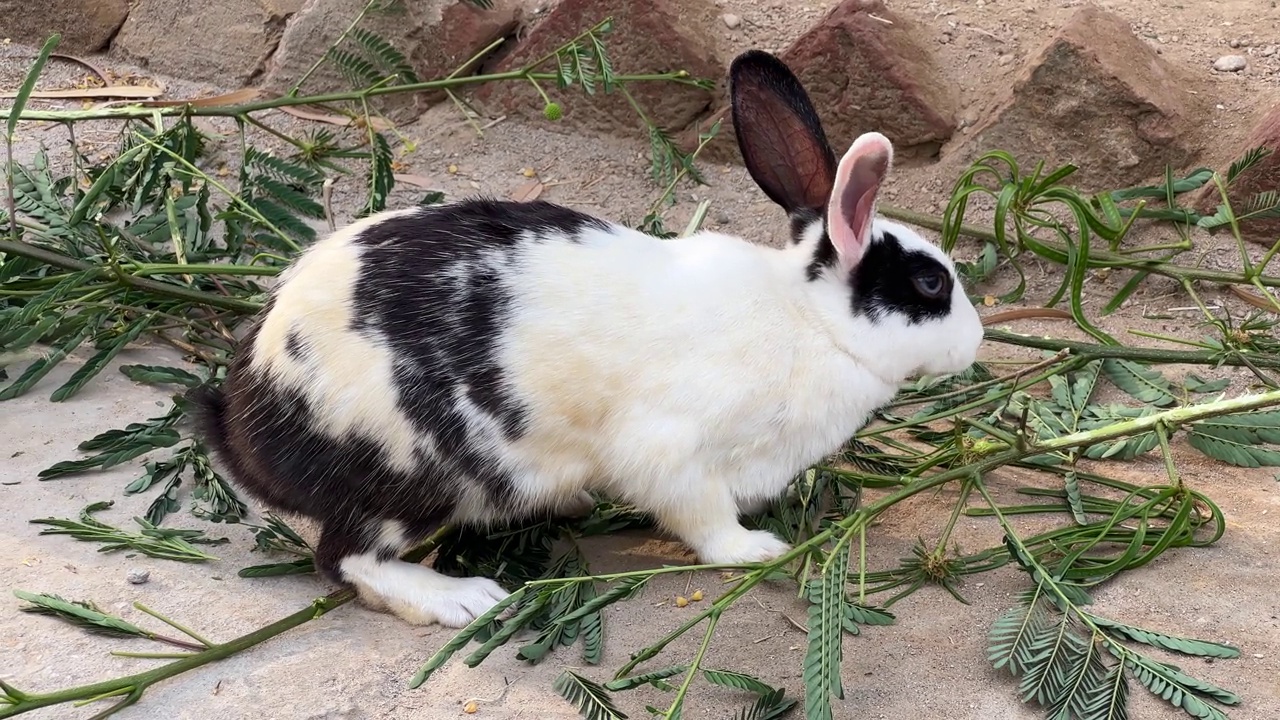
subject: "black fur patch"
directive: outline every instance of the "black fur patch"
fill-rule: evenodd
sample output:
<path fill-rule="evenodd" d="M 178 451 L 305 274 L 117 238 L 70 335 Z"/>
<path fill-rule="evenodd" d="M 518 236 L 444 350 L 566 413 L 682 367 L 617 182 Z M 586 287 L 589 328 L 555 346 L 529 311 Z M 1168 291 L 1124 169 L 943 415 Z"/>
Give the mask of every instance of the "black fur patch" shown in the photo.
<path fill-rule="evenodd" d="M 355 332 L 375 333 L 393 346 L 399 361 L 393 370 L 399 405 L 422 432 L 436 440 L 436 453 L 421 452 L 419 466 L 407 473 L 387 466 L 379 443 L 359 436 L 335 439 L 318 432 L 305 398 L 249 364 L 257 325 L 242 340 L 222 388 L 207 387 L 190 393 L 203 435 L 240 488 L 268 506 L 314 518 L 323 524 L 316 555 L 317 567 L 332 579 L 341 580 L 339 566 L 344 557 L 373 550 L 384 521 L 399 521 L 406 531 L 402 547 L 377 547 L 378 556 L 386 560 L 427 536 L 451 516 L 469 486 L 480 483 L 496 508 L 511 512 L 512 487 L 482 447 L 471 442 L 456 397 L 463 397 L 498 420 L 509 438 L 520 435 L 526 412 L 511 396 L 493 353 L 509 296 L 499 279 L 519 270 L 515 246 L 522 232 L 560 231 L 572 237 L 590 227 L 608 228 L 604 221 L 547 203 L 510 203 L 475 200 L 427 209 L 376 225 L 354 241 L 365 247 L 360 277 L 354 290 Z M 285 351 L 306 356 L 306 339 L 290 334 Z"/>
<path fill-rule="evenodd" d="M 821 275 L 823 270 L 834 266 L 837 260 L 835 248 L 827 233 L 825 217 L 821 211 L 811 209 L 794 211 L 790 216 L 791 231 L 794 245 L 803 241 L 806 229 L 816 222 L 822 222 L 824 228 L 822 236 L 819 240 L 806 271 L 807 280 L 812 281 L 817 280 Z"/>
<path fill-rule="evenodd" d="M 880 239 L 873 239 L 862 259 L 853 271 L 853 311 L 875 320 L 889 313 L 904 314 L 913 324 L 942 317 L 951 311 L 951 293 L 939 298 L 928 298 L 917 291 L 912 277 L 928 272 L 939 272 L 949 277 L 949 271 L 930 254 L 920 251 L 906 250 L 894 234 L 886 232 Z"/>
<path fill-rule="evenodd" d="M 503 281 L 520 272 L 514 246 L 527 233 L 561 232 L 573 238 L 590 227 L 605 229 L 610 226 L 602 220 L 547 202 L 514 203 L 489 200 L 472 200 L 391 219 L 366 231 L 356 242 L 364 247 L 360 277 L 354 292 L 355 330 L 376 333 L 392 346 L 397 362 L 393 372 L 401 409 L 411 418 L 420 432 L 434 436 L 439 452 L 455 471 L 481 481 L 497 507 L 509 505 L 511 485 L 469 437 L 465 416 L 459 409 L 459 396 L 498 420 L 507 439 L 519 438 L 526 421 L 525 409 L 510 395 L 503 372 L 493 354 L 511 296 Z"/>
<path fill-rule="evenodd" d="M 285 352 L 293 359 L 297 361 L 303 360 L 307 355 L 309 350 L 305 341 L 296 329 L 291 329 L 286 337 Z"/>

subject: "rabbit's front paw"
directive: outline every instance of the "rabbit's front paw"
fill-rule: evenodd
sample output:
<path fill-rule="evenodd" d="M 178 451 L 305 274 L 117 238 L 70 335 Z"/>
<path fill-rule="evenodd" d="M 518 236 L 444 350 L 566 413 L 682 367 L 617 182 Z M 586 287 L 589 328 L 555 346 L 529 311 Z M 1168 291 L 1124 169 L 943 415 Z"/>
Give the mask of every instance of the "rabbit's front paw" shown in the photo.
<path fill-rule="evenodd" d="M 740 564 L 762 562 L 773 560 L 789 551 L 792 547 L 768 531 L 752 530 L 738 527 L 733 530 L 726 532 L 699 552 L 702 562 L 709 564 Z"/>

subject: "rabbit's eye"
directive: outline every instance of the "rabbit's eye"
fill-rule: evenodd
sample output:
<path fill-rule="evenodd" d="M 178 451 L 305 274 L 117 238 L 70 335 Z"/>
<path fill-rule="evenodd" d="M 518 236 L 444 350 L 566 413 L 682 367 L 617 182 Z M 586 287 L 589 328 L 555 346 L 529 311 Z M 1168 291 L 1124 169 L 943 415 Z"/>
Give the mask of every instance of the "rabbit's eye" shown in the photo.
<path fill-rule="evenodd" d="M 941 273 L 935 272 L 927 272 L 914 277 L 913 282 L 918 292 L 925 297 L 932 299 L 939 299 L 949 292 L 949 277 Z"/>

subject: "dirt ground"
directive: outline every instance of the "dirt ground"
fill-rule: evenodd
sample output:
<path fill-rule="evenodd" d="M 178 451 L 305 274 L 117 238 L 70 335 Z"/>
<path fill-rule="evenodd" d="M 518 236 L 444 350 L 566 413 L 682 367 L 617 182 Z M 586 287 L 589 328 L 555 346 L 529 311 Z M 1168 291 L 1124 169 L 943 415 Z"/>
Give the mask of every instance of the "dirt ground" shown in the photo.
<path fill-rule="evenodd" d="M 109 370 L 71 401 L 54 405 L 47 397 L 86 357 L 81 352 L 26 396 L 0 405 L 0 437 L 8 438 L 0 468 L 0 573 L 5 587 L 93 600 L 105 610 L 152 626 L 131 604 L 139 601 L 219 640 L 228 640 L 293 612 L 331 589 L 315 577 L 245 580 L 235 571 L 263 561 L 242 526 L 210 528 L 233 542 L 216 548 L 218 563 L 192 565 L 96 552 L 93 544 L 39 535 L 33 517 L 72 517 L 90 501 L 117 501 L 101 518 L 123 526 L 145 509 L 152 496 L 126 497 L 121 490 L 138 472 L 135 462 L 101 473 L 37 482 L 39 470 L 77 455 L 75 445 L 101 431 L 163 413 L 167 395 Z M 154 686 L 122 719 L 251 718 L 274 720 L 445 718 L 463 716 L 463 703 L 477 701 L 477 717 L 509 720 L 578 717 L 550 688 L 561 669 L 581 662 L 573 649 L 532 668 L 502 650 L 474 670 L 455 660 L 418 691 L 406 687 L 417 667 L 453 634 L 438 628 L 410 628 L 394 618 L 352 604 L 239 656 Z M 1098 613 L 1166 632 L 1238 645 L 1242 658 L 1224 661 L 1181 660 L 1187 672 L 1230 689 L 1244 700 L 1230 715 L 1234 720 L 1280 719 L 1280 560 L 1275 531 L 1280 495 L 1274 470 L 1245 471 L 1215 464 L 1181 444 L 1176 450 L 1182 474 L 1220 504 L 1228 519 L 1227 535 L 1211 549 L 1174 551 L 1096 592 Z M 834 709 L 838 718 L 1023 719 L 1043 714 L 1019 701 L 1014 683 L 985 661 L 986 629 L 1026 585 L 1025 575 L 1008 568 L 970 580 L 961 588 L 973 605 L 961 605 L 939 588 L 926 588 L 893 606 L 898 623 L 845 639 L 845 696 Z M 655 196 L 641 138 L 570 137 L 544 125 L 505 120 L 487 129 L 482 139 L 446 104 L 398 132 L 417 146 L 398 159 L 416 182 L 454 197 L 481 192 L 507 196 L 528 180 L 521 169 L 535 168 L 546 198 L 621 221 L 636 222 Z M 1126 16 L 1163 55 L 1202 74 L 1217 94 L 1217 108 L 1203 123 L 1215 141 L 1200 162 L 1213 167 L 1231 159 L 1232 145 L 1280 96 L 1280 14 L 1273 0 L 1226 0 L 1169 4 L 1116 0 L 1099 4 Z M 1032 0 L 898 1 L 890 4 L 935 33 L 942 67 L 968 104 L 998 83 L 1081 3 Z M 111 657 L 108 649 L 144 650 L 146 643 L 99 639 L 49 619 L 20 614 L 11 596 L 0 602 L 0 678 L 29 692 L 49 691 L 147 669 L 154 661 Z M 801 696 L 804 635 L 792 625 L 805 611 L 787 586 L 761 587 L 724 618 L 707 665 L 746 671 Z M 710 166 L 710 187 L 683 187 L 667 224 L 680 229 L 699 199 L 712 200 L 709 226 L 775 245 L 783 240 L 784 220 L 739 167 Z M 608 613 L 604 664 L 578 670 L 597 680 L 697 608 L 675 608 L 672 597 L 698 587 L 714 597 L 717 574 L 658 579 L 642 596 Z M 834 3 L 808 0 L 724 0 L 716 3 L 744 20 L 734 31 L 720 23 L 714 41 L 724 57 L 751 46 L 780 51 Z M 935 538 L 954 499 L 950 491 L 915 499 L 890 514 L 870 535 L 870 567 L 890 567 L 920 538 Z M 1098 321 L 1109 333 L 1148 344 L 1128 331 L 1184 332 L 1197 315 L 1177 288 L 1152 280 L 1118 312 Z M 944 157 L 938 164 L 899 171 L 886 190 L 886 202 L 922 212 L 939 212 L 959 167 Z M 670 561 L 677 548 L 633 533 L 589 543 L 596 572 L 650 567 Z M 749 698 L 740 693 L 699 686 L 686 709 L 686 718 L 727 718 Z M 33 124 L 19 130 L 19 160 L 29 158 L 41 142 L 61 164 L 66 130 Z M 0 44 L 0 89 L 16 89 L 34 50 Z M 233 89 L 196 86 L 97 57 L 93 62 L 122 76 L 133 72 L 164 83 L 170 97 Z M 956 539 L 969 551 L 999 542 L 994 522 L 966 518 Z M 1147 719 L 1184 717 L 1134 684 L 1131 717 Z M 351 177 L 335 187 L 334 208 L 340 223 L 359 205 L 360 181 Z M 113 125 L 98 123 L 78 131 L 79 143 L 106 152 L 117 142 Z M 69 87 L 86 71 L 72 62 L 54 61 L 41 88 Z M 161 346 L 123 352 L 114 364 L 178 362 L 176 354 Z M 1198 236 L 1207 266 L 1233 267 L 1232 245 Z M 1108 470 L 1138 483 L 1162 472 L 1154 457 Z M 1079 338 L 1067 322 L 1021 321 L 1011 330 Z M 1211 63 L 1226 54 L 1245 54 L 1251 64 L 1243 74 L 1214 74 Z M 1090 278 L 1090 307 L 1100 305 L 1126 278 Z M 629 716 L 645 717 L 644 705 L 660 698 L 639 692 L 619 699 Z M 64 707 L 26 716 L 53 720 L 89 717 L 93 709 Z M 684 662 L 696 648 L 693 636 L 674 645 L 657 663 Z M 1058 267 L 1034 268 L 1032 288 L 1056 287 Z M 1241 312 L 1239 302 L 1206 286 L 1205 298 Z M 1006 497 L 1022 479 L 999 473 L 991 479 Z M 285 115 L 268 116 L 273 125 L 296 133 L 305 127 Z M 1228 370 L 1234 394 L 1250 389 L 1247 374 Z M 423 188 L 401 187 L 391 205 L 415 201 Z M 988 343 L 986 357 L 1029 357 Z M 149 571 L 149 583 L 133 586 L 125 578 L 134 569 Z M 1161 238 L 1159 229 L 1139 231 L 1135 244 Z M 234 141 L 227 123 L 206 126 Z M 179 516 L 174 522 L 209 528 L 199 520 Z M 989 220 L 979 208 L 969 221 Z"/>

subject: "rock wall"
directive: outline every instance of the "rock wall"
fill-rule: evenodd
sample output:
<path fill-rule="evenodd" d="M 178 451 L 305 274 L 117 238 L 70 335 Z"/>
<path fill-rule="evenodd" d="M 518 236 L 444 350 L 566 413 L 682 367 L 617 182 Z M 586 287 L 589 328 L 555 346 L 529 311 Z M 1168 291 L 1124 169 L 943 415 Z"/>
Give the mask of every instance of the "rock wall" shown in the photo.
<path fill-rule="evenodd" d="M 971 161 L 991 149 L 1009 150 L 1021 163 L 1077 164 L 1073 182 L 1087 191 L 1141 183 L 1159 178 L 1167 164 L 1180 171 L 1192 167 L 1216 141 L 1203 127 L 1214 94 L 1197 74 L 1166 59 L 1134 33 L 1128 20 L 1087 3 L 1015 67 L 1011 82 L 959 99 L 939 67 L 937 38 L 930 37 L 923 18 L 894 8 L 893 0 L 843 0 L 779 53 L 806 84 L 838 153 L 863 131 L 878 130 L 893 139 L 901 162 Z M 707 159 L 740 162 L 728 113 L 726 79 L 729 58 L 712 43 L 708 18 L 736 29 L 744 18 L 724 11 L 724 0 L 494 0 L 486 10 L 464 0 L 404 0 L 398 13 L 369 12 L 358 25 L 386 37 L 405 57 L 405 69 L 419 80 L 442 78 L 498 40 L 505 39 L 496 55 L 481 58 L 463 72 L 503 72 L 541 57 L 602 18 L 612 16 L 615 30 L 607 36 L 606 49 L 618 73 L 664 73 L 681 69 L 712 82 L 710 89 L 666 83 L 631 84 L 635 104 L 690 149 L 696 144 L 698 132 L 723 119 L 721 136 L 705 150 Z M 38 11 L 17 0 L 0 0 L 5 37 L 37 46 L 53 31 L 64 34 L 61 51 L 88 53 L 104 49 L 165 74 L 224 85 L 254 85 L 270 93 L 285 93 L 306 74 L 306 94 L 351 87 L 330 63 L 311 69 L 362 13 L 367 0 L 223 0 L 203 3 L 169 0 L 43 0 Z M 634 137 L 638 124 L 633 105 L 622 94 L 561 89 L 550 80 L 542 86 L 564 109 L 558 125 L 568 132 L 615 133 Z M 528 83 L 492 83 L 467 96 L 489 115 L 522 115 L 544 123 L 542 95 Z M 1280 155 L 1274 155 L 1232 189 L 1233 204 L 1280 185 Z M 443 92 L 379 98 L 376 107 L 397 121 L 409 120 L 444 98 Z M 1265 114 L 1241 151 L 1260 145 L 1280 151 L 1280 108 Z M 1212 65 L 1215 73 L 1241 72 L 1247 58 L 1230 54 Z M 1263 219 L 1254 224 L 1263 236 L 1280 232 L 1280 219 Z M 1210 210 L 1218 201 L 1205 193 L 1199 203 Z M 344 48 L 359 49 L 359 37 L 348 35 Z"/>

